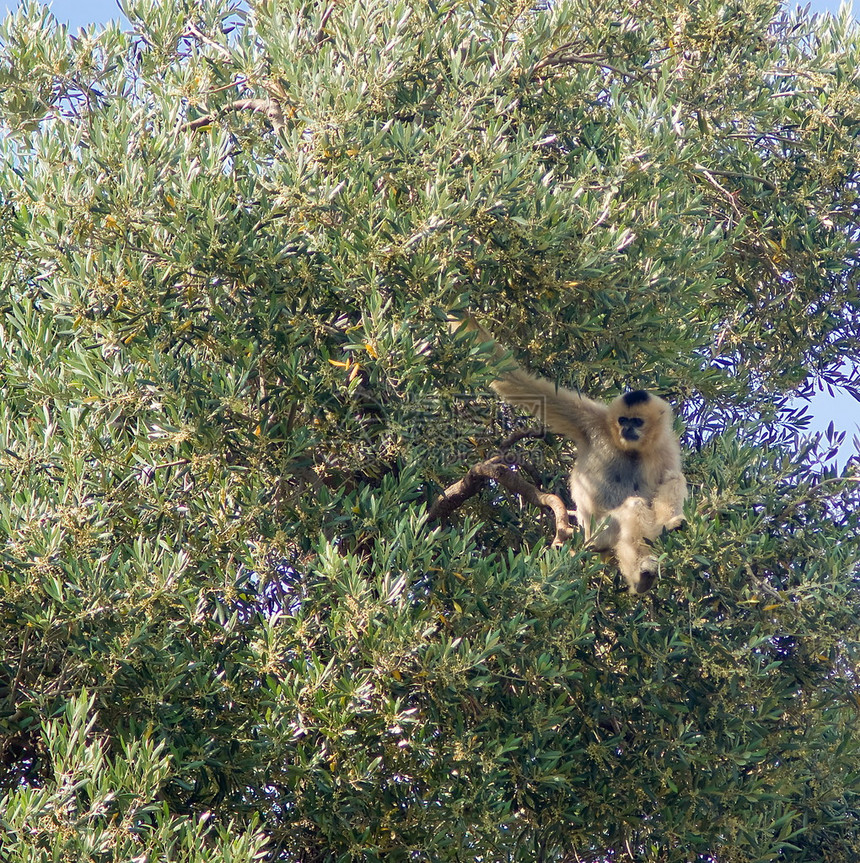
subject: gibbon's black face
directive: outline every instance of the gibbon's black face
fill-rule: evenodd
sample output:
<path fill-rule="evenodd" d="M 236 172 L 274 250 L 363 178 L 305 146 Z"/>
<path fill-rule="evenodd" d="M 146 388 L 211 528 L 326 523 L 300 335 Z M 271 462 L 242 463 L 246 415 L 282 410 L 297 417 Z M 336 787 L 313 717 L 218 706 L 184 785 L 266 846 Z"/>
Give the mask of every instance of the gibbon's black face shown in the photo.
<path fill-rule="evenodd" d="M 628 452 L 638 452 L 651 435 L 657 418 L 658 400 L 643 390 L 636 390 L 625 394 L 616 399 L 610 407 L 610 422 L 612 426 L 611 433 L 619 448 Z"/>
<path fill-rule="evenodd" d="M 629 441 L 634 442 L 639 440 L 644 422 L 643 418 L 637 417 L 619 416 L 618 421 L 620 428 L 620 434 L 623 439 Z"/>

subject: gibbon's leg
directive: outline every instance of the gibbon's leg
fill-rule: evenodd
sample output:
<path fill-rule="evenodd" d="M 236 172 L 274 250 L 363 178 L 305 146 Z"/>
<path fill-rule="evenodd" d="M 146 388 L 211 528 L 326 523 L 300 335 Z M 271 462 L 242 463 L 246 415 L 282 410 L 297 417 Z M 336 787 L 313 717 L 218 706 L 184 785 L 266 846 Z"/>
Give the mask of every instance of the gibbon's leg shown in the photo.
<path fill-rule="evenodd" d="M 634 497 L 627 500 L 612 512 L 612 517 L 619 525 L 619 535 L 615 550 L 615 555 L 621 572 L 631 593 L 645 593 L 656 581 L 658 568 L 656 558 L 652 555 L 645 540 L 655 535 L 654 510 L 642 497 Z"/>
<path fill-rule="evenodd" d="M 683 507 L 687 494 L 686 478 L 680 473 L 674 473 L 669 475 L 657 489 L 653 503 L 655 535 L 648 537 L 654 539 L 664 529 L 671 531 L 681 527 L 684 523 Z"/>
<path fill-rule="evenodd" d="M 627 584 L 629 593 L 634 594 L 641 594 L 647 592 L 653 585 L 657 578 L 658 567 L 656 558 L 646 552 L 646 547 L 640 542 L 632 542 L 623 540 L 616 546 L 615 553 L 619 569 Z"/>
<path fill-rule="evenodd" d="M 625 537 L 651 537 L 653 522 L 653 513 L 647 501 L 640 497 L 630 497 L 622 505 L 611 511 L 601 519 L 591 519 L 584 525 L 585 537 L 588 546 L 594 550 L 600 552 L 611 550 Z"/>

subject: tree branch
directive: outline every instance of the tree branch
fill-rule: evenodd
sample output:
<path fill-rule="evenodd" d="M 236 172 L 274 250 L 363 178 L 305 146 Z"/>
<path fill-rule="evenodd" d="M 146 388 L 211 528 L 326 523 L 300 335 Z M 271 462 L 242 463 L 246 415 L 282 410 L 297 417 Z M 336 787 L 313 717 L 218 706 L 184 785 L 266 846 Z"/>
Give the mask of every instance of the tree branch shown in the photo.
<path fill-rule="evenodd" d="M 496 456 L 488 460 L 474 465 L 463 478 L 450 486 L 439 496 L 429 511 L 429 519 L 434 520 L 442 520 L 482 489 L 491 478 L 507 489 L 517 494 L 536 507 L 549 509 L 554 516 L 556 529 L 552 545 L 558 548 L 574 534 L 566 505 L 557 495 L 541 491 L 521 475 L 502 463 L 504 456 Z"/>
<path fill-rule="evenodd" d="M 325 29 L 331 16 L 335 10 L 336 6 L 336 3 L 331 3 L 326 9 L 323 14 L 314 40 L 316 45 L 319 46 L 327 39 Z"/>

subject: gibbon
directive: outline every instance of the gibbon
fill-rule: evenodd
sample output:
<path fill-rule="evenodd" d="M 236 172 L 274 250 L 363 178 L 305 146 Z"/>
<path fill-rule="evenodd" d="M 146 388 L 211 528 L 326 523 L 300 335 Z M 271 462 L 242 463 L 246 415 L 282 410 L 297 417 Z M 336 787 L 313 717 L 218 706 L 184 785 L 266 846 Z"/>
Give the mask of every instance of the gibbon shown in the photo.
<path fill-rule="evenodd" d="M 575 440 L 578 455 L 570 474 L 570 488 L 578 522 L 590 547 L 599 552 L 614 554 L 630 593 L 641 594 L 650 589 L 657 579 L 657 562 L 650 550 L 650 540 L 684 525 L 683 506 L 688 489 L 681 465 L 680 443 L 674 432 L 672 410 L 664 400 L 643 390 L 629 391 L 606 405 L 532 375 L 515 365 L 490 386 L 504 399 L 535 414 L 550 430 Z M 473 331 L 494 345 L 494 355 L 498 360 L 507 355 L 486 331 L 471 318 L 450 322 L 451 331 Z"/>

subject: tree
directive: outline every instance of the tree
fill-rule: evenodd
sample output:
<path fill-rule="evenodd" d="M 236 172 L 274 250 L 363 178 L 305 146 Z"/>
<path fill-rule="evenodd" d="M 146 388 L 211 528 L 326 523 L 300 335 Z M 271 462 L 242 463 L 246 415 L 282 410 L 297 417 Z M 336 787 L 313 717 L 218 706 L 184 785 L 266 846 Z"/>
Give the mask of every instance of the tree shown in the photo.
<path fill-rule="evenodd" d="M 123 8 L 133 26 L 68 34 L 43 6 L 27 3 L 0 30 L 1 193 L 0 454 L 0 708 L 3 854 L 11 861 L 468 861 L 855 861 L 860 853 L 858 494 L 856 461 L 838 476 L 826 440 L 806 441 L 791 399 L 822 382 L 858 392 L 858 168 L 860 36 L 848 17 L 815 19 L 757 0 L 682 2 L 429 2 L 261 0 L 250 4 L 127 1 Z M 435 522 L 427 515 L 438 494 L 522 427 L 486 393 L 499 361 L 445 332 L 448 312 L 473 311 L 533 370 L 587 392 L 611 394 L 632 383 L 667 394 L 683 417 L 691 495 L 688 530 L 660 541 L 665 573 L 649 597 L 618 595 L 613 571 L 574 540 L 552 549 L 553 524 L 538 509 L 496 483 Z M 532 486 L 562 494 L 571 445 L 546 437 L 519 440 L 512 456 Z"/>

